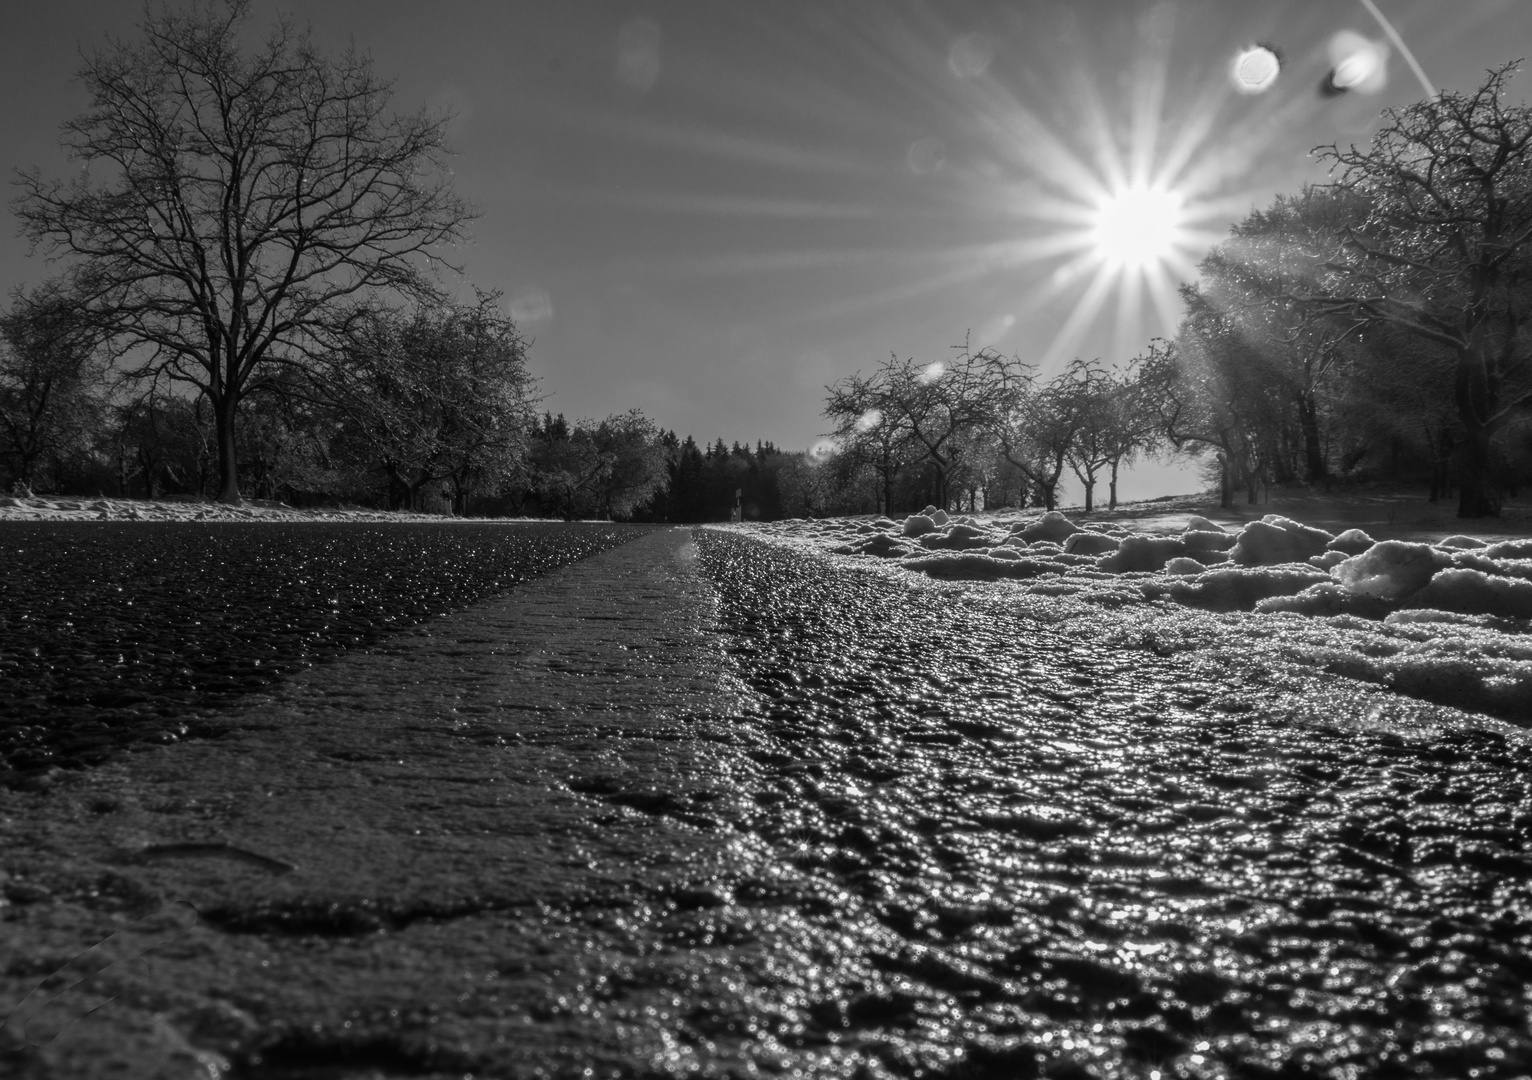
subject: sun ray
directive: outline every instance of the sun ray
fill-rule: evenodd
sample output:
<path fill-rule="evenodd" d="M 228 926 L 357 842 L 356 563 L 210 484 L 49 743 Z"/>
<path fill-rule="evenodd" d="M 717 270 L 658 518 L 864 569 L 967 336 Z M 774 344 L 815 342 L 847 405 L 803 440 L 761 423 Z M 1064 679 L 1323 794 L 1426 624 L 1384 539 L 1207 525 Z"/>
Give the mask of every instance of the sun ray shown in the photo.
<path fill-rule="evenodd" d="M 1052 374 L 1059 360 L 1077 341 L 1086 322 L 1095 316 L 1103 304 L 1117 275 L 1111 268 L 1103 264 L 1098 269 L 1095 277 L 1061 326 L 1037 363 L 1039 372 L 1044 375 Z"/>
<path fill-rule="evenodd" d="M 1080 69 L 1073 75 L 1074 95 L 1079 105 L 1082 135 L 1087 142 L 1096 167 L 1098 185 L 1108 191 L 1120 190 L 1131 183 L 1105 108 L 1094 80 Z"/>
<path fill-rule="evenodd" d="M 1176 285 L 1162 275 L 1149 278 L 1147 284 L 1151 301 L 1163 325 L 1169 332 L 1177 326 L 1181 317 L 1179 293 Z"/>
<path fill-rule="evenodd" d="M 1129 170 L 1132 183 L 1147 185 L 1155 179 L 1151 174 L 1155 159 L 1155 153 L 1163 122 L 1164 103 L 1168 78 L 1169 27 L 1165 23 L 1174 19 L 1173 10 L 1163 5 L 1157 5 L 1142 15 L 1146 30 L 1146 45 L 1135 58 L 1135 76 L 1136 90 L 1131 101 L 1132 117 L 1130 131 Z"/>
<path fill-rule="evenodd" d="M 987 275 L 987 268 L 976 264 L 958 265 L 944 273 L 934 274 L 872 292 L 815 306 L 804 310 L 788 322 L 793 324 L 838 317 L 885 307 L 906 300 L 977 280 Z"/>
<path fill-rule="evenodd" d="M 1147 279 L 1147 274 L 1129 271 L 1122 274 L 1117 293 L 1117 308 L 1111 343 L 1112 356 L 1126 355 L 1136 347 L 1131 337 L 1139 332 L 1142 313 L 1142 289 Z"/>
<path fill-rule="evenodd" d="M 1257 200 L 1240 180 L 1270 140 L 1271 126 L 1301 118 L 1310 96 L 1262 97 L 1235 93 L 1222 57 L 1188 72 L 1171 64 L 1174 10 L 1162 4 L 1142 7 L 1131 59 L 1120 82 L 1084 58 L 1048 70 L 953 66 L 952 47 L 978 31 L 953 29 L 932 12 L 870 26 L 827 13 L 825 22 L 849 30 L 854 56 L 920 102 L 924 114 L 917 126 L 870 108 L 866 124 L 888 138 L 888 157 L 848 150 L 849 140 L 800 143 L 702 124 L 664 125 L 638 117 L 620 136 L 665 151 L 795 173 L 814 186 L 794 194 L 621 191 L 589 197 L 652 213 L 828 225 L 818 240 L 805 231 L 810 246 L 735 251 L 683 252 L 644 267 L 646 273 L 692 272 L 712 276 L 806 272 L 830 275 L 839 267 L 859 268 L 858 295 L 825 293 L 795 311 L 794 321 L 838 318 L 943 293 L 972 294 L 971 284 L 1014 273 L 1016 300 L 1001 307 L 1017 322 L 1063 311 L 1040 356 L 1048 365 L 1082 347 L 1137 351 L 1145 334 L 1174 332 L 1179 282 L 1195 279 L 1200 255 Z M 878 246 L 893 218 L 927 220 L 926 237 L 950 220 L 957 230 L 923 246 L 912 238 L 901 247 Z M 946 160 L 925 171 L 904 167 L 907 141 L 941 138 Z M 807 107 L 813 95 L 787 102 L 765 85 L 755 87 L 762 106 Z M 826 198 L 833 182 L 857 174 L 857 194 Z M 859 115 L 837 110 L 832 127 Z"/>

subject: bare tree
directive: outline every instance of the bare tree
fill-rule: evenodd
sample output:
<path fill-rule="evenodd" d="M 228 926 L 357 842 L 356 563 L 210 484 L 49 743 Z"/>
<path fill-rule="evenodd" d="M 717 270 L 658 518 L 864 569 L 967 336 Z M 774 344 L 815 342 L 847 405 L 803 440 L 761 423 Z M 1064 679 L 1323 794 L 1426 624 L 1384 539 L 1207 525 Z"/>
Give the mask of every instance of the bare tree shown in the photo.
<path fill-rule="evenodd" d="M 440 246 L 461 240 L 472 211 L 452 193 L 444 163 L 444 120 L 423 114 L 399 117 L 389 111 L 390 88 L 359 54 L 324 57 L 285 19 L 251 56 L 241 52 L 237 39 L 249 13 L 249 0 L 198 4 L 190 13 L 146 13 L 138 42 L 116 42 L 87 58 L 79 75 L 92 105 L 64 126 L 61 143 L 84 167 L 74 183 L 47 181 L 35 170 L 21 174 L 15 210 L 34 248 L 76 257 L 69 277 L 85 308 L 122 349 L 125 374 L 138 378 L 162 377 L 199 388 L 211 404 L 217 436 L 222 501 L 240 500 L 235 425 L 242 399 L 261 390 L 268 373 L 288 365 L 308 369 L 347 333 L 370 296 L 380 291 L 419 297 L 433 292 L 429 270 Z"/>
<path fill-rule="evenodd" d="M 1097 360 L 1087 362 L 1076 358 L 1066 371 L 1067 380 L 1061 388 L 1060 401 L 1075 415 L 1075 434 L 1065 453 L 1065 460 L 1084 489 L 1084 508 L 1087 513 L 1094 509 L 1094 491 L 1100 472 L 1111 467 L 1117 443 L 1113 430 L 1118 418 L 1113 374 Z M 1115 504 L 1115 477 L 1112 496 Z"/>
<path fill-rule="evenodd" d="M 1154 404 L 1152 383 L 1146 376 L 1140 358 L 1134 356 L 1122 369 L 1111 372 L 1104 429 L 1100 437 L 1104 456 L 1109 470 L 1109 508 L 1117 507 L 1119 472 L 1122 465 L 1132 463 L 1140 454 L 1152 452 L 1162 444 L 1163 439 Z"/>
<path fill-rule="evenodd" d="M 1082 419 L 1075 390 L 1074 366 L 1045 383 L 1040 380 L 1035 368 L 1015 358 L 1007 358 L 990 349 L 983 353 L 992 407 L 986 422 L 1003 458 L 1023 474 L 1041 496 L 1045 508 L 1051 511 L 1056 507 L 1058 486 L 1070 453 L 1075 447 Z"/>
<path fill-rule="evenodd" d="M 896 477 L 910 467 L 913 462 L 925 454 L 913 444 L 913 435 L 898 413 L 884 410 L 888 402 L 882 397 L 883 383 L 876 377 L 865 379 L 859 374 L 826 388 L 829 393 L 824 415 L 836 423 L 830 434 L 838 446 L 837 457 L 847 468 L 864 467 L 874 470 L 879 482 L 879 505 L 884 514 L 892 513 L 893 488 Z"/>
<path fill-rule="evenodd" d="M 973 445 L 967 435 L 990 424 L 999 401 L 992 372 L 993 352 L 986 349 L 974 354 L 966 344 L 952 347 L 957 355 L 949 362 L 938 361 L 923 365 L 893 355 L 869 378 L 858 374 L 831 386 L 826 415 L 837 421 L 837 432 L 848 426 L 854 431 L 860 423 L 887 440 L 889 452 L 885 485 L 892 475 L 896 452 L 912 461 L 926 463 L 935 474 L 937 503 L 947 505 L 949 480 L 962 461 L 963 451 Z"/>

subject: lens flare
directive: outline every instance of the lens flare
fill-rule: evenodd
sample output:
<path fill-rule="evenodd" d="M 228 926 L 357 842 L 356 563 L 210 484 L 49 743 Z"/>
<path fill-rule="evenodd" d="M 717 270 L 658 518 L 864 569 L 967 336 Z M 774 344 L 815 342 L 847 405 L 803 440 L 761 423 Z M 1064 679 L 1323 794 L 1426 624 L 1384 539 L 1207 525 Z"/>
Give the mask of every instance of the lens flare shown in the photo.
<path fill-rule="evenodd" d="M 961 36 L 953 42 L 948 55 L 948 66 L 954 76 L 966 79 L 973 79 L 982 76 L 988 69 L 994 57 L 995 47 L 993 41 L 982 34 L 970 33 Z"/>
<path fill-rule="evenodd" d="M 661 33 L 659 26 L 649 19 L 635 18 L 626 23 L 620 30 L 618 38 L 618 52 L 614 76 L 621 85 L 644 95 L 653 87 L 660 74 L 662 66 L 660 53 Z"/>
<path fill-rule="evenodd" d="M 509 313 L 513 321 L 519 325 L 547 322 L 554 317 L 554 307 L 552 298 L 546 290 L 533 286 L 517 293 L 511 301 Z"/>
<path fill-rule="evenodd" d="M 940 139 L 927 137 L 916 141 L 910 145 L 907 151 L 907 162 L 911 171 L 917 175 L 929 175 L 941 169 L 945 162 L 946 152 L 944 144 Z"/>
<path fill-rule="evenodd" d="M 1230 67 L 1230 79 L 1236 90 L 1243 94 L 1252 95 L 1262 93 L 1275 84 L 1281 69 L 1280 57 L 1275 50 L 1266 45 L 1256 44 L 1241 50 L 1235 55 Z"/>
<path fill-rule="evenodd" d="M 1342 31 L 1331 39 L 1329 50 L 1332 66 L 1324 86 L 1327 93 L 1338 94 L 1354 90 L 1364 93 L 1374 93 L 1383 88 L 1387 79 L 1386 63 L 1389 51 L 1386 45 L 1370 40 L 1354 31 Z"/>
<path fill-rule="evenodd" d="M 865 433 L 875 428 L 882 422 L 883 414 L 880 409 L 872 408 L 860 415 L 855 424 L 856 431 Z"/>
<path fill-rule="evenodd" d="M 923 384 L 929 385 L 940 379 L 945 370 L 945 365 L 939 361 L 933 361 L 922 369 L 917 378 Z"/>

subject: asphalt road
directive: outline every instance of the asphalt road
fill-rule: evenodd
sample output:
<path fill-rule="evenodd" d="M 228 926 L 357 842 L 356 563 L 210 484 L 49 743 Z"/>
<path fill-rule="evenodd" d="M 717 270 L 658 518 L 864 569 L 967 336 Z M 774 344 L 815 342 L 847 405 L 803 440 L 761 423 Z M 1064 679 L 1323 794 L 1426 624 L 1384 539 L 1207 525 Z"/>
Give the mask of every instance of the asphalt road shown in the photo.
<path fill-rule="evenodd" d="M 0 1061 L 24 1076 L 160 1075 L 260 1077 L 657 1076 L 1050 1077 L 1522 1076 L 1532 1069 L 1527 1010 L 1532 972 L 1532 784 L 1524 736 L 1330 676 L 1295 676 L 1260 661 L 1125 647 L 1124 614 L 1020 606 L 1004 584 L 952 586 L 775 547 L 719 530 L 664 530 L 263 683 L 199 714 L 215 738 L 180 740 L 0 795 L 6 965 L 0 996 L 44 988 L 4 1028 Z"/>

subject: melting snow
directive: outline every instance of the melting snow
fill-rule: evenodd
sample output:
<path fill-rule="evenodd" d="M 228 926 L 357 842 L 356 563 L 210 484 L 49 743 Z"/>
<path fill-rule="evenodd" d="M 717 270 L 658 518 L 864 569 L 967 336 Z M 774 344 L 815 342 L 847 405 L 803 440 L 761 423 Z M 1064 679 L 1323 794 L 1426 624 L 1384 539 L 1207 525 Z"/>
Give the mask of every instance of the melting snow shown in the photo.
<path fill-rule="evenodd" d="M 1375 539 L 1354 527 L 1337 535 L 1273 513 L 1233 532 L 1195 515 L 1177 535 L 1137 534 L 1118 524 L 1078 523 L 1055 511 L 1040 516 L 952 517 L 931 507 L 901 520 L 780 522 L 744 529 L 948 581 L 1006 582 L 1022 602 L 1059 601 L 1101 609 L 1141 608 L 1159 624 L 1141 636 L 1161 641 L 1180 636 L 1185 649 L 1274 650 L 1284 661 L 1390 686 L 1400 693 L 1502 717 L 1532 727 L 1532 538 L 1493 542 L 1459 534 L 1432 544 Z"/>

